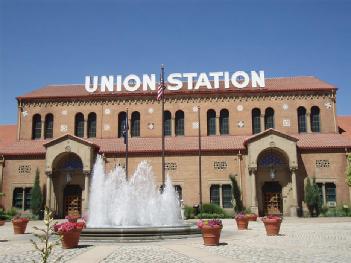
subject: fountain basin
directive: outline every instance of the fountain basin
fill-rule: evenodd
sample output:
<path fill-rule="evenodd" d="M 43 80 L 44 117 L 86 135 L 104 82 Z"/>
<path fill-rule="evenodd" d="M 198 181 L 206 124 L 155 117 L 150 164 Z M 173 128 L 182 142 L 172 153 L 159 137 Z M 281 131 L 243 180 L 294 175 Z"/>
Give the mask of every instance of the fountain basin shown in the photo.
<path fill-rule="evenodd" d="M 109 228 L 88 228 L 84 229 L 81 233 L 81 240 L 100 241 L 129 242 L 127 241 L 149 240 L 178 239 L 193 237 L 198 237 L 202 234 L 195 224 L 183 224 L 185 225 L 173 226 L 149 226 L 131 227 Z"/>

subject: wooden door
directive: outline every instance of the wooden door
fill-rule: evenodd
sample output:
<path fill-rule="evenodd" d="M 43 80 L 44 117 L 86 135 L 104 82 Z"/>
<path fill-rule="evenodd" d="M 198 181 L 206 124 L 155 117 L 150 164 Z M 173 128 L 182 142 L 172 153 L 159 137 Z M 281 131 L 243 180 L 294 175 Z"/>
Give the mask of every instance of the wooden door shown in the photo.
<path fill-rule="evenodd" d="M 266 182 L 263 187 L 262 189 L 263 197 L 263 206 L 265 215 L 275 215 L 282 214 L 283 209 L 282 204 L 282 189 L 279 183 L 277 182 Z"/>
<path fill-rule="evenodd" d="M 65 216 L 69 215 L 74 216 L 81 216 L 82 195 L 82 191 L 80 187 L 81 186 L 73 185 L 69 185 L 65 187 L 64 196 L 64 214 Z"/>

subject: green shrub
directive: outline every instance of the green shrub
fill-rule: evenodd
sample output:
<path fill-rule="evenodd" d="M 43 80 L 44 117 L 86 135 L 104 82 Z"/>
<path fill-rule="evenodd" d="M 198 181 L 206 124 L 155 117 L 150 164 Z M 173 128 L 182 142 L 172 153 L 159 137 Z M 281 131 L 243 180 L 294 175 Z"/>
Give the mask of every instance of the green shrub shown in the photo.
<path fill-rule="evenodd" d="M 312 183 L 309 177 L 307 177 L 307 182 L 305 188 L 305 202 L 309 211 L 311 217 L 312 216 L 318 216 L 320 213 L 321 207 L 321 203 L 319 189 L 316 183 L 315 178 L 312 179 Z"/>
<path fill-rule="evenodd" d="M 43 196 L 41 190 L 39 181 L 39 177 L 40 173 L 38 168 L 37 167 L 35 178 L 34 185 L 31 191 L 31 204 L 30 206 L 33 216 L 38 217 L 41 209 L 42 209 Z"/>
<path fill-rule="evenodd" d="M 11 218 L 2 210 L 4 209 L 0 209 L 0 220 L 7 220 Z"/>
<path fill-rule="evenodd" d="M 349 187 L 351 187 L 351 154 L 348 154 L 347 158 L 348 162 L 348 166 L 346 172 L 346 178 L 347 176 L 346 182 Z"/>
<path fill-rule="evenodd" d="M 195 218 L 195 211 L 193 207 L 185 205 L 184 210 L 184 215 L 186 219 L 191 219 Z"/>
<path fill-rule="evenodd" d="M 225 214 L 224 209 L 219 206 L 216 204 L 209 203 L 205 203 L 204 205 L 203 203 L 200 213 L 203 214 Z"/>
<path fill-rule="evenodd" d="M 18 212 L 17 208 L 13 207 L 7 211 L 6 214 L 10 217 L 12 218 L 13 217 L 17 215 L 18 213 Z"/>
<path fill-rule="evenodd" d="M 221 219 L 225 218 L 225 214 L 218 214 L 214 213 L 214 214 L 205 213 L 201 213 L 196 216 L 199 219 Z"/>
<path fill-rule="evenodd" d="M 244 211 L 245 207 L 244 209 L 243 203 L 241 197 L 241 191 L 236 179 L 235 176 L 231 175 L 230 174 L 230 178 L 232 186 L 232 202 L 235 214 L 236 213 L 238 213 Z"/>
<path fill-rule="evenodd" d="M 351 208 L 348 207 L 350 206 L 339 206 L 341 207 L 331 208 L 323 207 L 321 213 L 322 216 L 327 217 L 350 217 L 351 215 Z"/>

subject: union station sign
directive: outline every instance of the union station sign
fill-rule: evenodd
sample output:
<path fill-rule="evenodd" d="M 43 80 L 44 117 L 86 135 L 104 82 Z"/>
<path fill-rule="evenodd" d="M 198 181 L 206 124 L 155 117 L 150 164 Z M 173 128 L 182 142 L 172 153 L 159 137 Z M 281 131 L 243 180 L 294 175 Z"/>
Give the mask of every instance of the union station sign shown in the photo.
<path fill-rule="evenodd" d="M 168 90 L 173 91 L 177 91 L 183 89 L 184 83 L 187 83 L 186 89 L 191 90 L 206 89 L 233 88 L 242 89 L 247 87 L 250 83 L 252 88 L 265 88 L 265 82 L 264 71 L 251 71 L 248 73 L 244 71 L 238 71 L 231 73 L 226 71 L 224 72 L 194 73 L 172 73 L 168 75 L 165 85 Z M 112 76 L 85 76 L 85 88 L 87 92 L 92 93 L 98 91 L 99 88 L 101 92 L 121 92 L 122 88 L 128 92 L 145 91 L 152 90 L 150 91 L 155 91 L 157 86 L 156 78 L 156 74 L 149 74 L 151 75 L 144 74 L 140 77 L 134 74 L 131 74 L 124 77 L 122 75 Z M 220 86 L 220 82 L 223 82 L 223 86 Z"/>

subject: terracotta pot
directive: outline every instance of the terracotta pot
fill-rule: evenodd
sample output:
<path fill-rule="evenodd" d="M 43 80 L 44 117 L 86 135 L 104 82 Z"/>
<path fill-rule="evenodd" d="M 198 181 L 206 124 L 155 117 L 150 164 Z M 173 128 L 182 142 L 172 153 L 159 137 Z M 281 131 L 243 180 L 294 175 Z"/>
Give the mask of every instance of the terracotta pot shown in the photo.
<path fill-rule="evenodd" d="M 248 217 L 241 217 L 243 218 L 238 218 L 234 219 L 236 220 L 238 230 L 247 230 L 248 228 L 248 221 L 249 223 Z"/>
<path fill-rule="evenodd" d="M 4 220 L 0 220 L 0 226 L 3 226 L 4 225 L 6 221 Z"/>
<path fill-rule="evenodd" d="M 222 226 L 215 226 L 213 227 L 205 225 L 201 228 L 203 240 L 204 241 L 204 245 L 209 246 L 215 246 L 219 245 L 219 241 L 222 228 Z"/>
<path fill-rule="evenodd" d="M 265 219 L 263 220 L 262 220 L 265 226 L 267 236 L 276 236 L 278 235 L 280 230 L 281 220 L 275 219 Z"/>
<path fill-rule="evenodd" d="M 257 217 L 259 217 L 255 214 L 248 214 L 247 216 L 249 221 L 257 221 Z"/>
<path fill-rule="evenodd" d="M 22 222 L 15 221 L 11 222 L 13 223 L 14 234 L 24 234 L 26 229 L 27 225 L 28 222 Z"/>
<path fill-rule="evenodd" d="M 75 229 L 75 230 L 68 232 L 63 233 L 59 234 L 62 236 L 61 242 L 62 244 L 62 248 L 67 249 L 76 248 L 78 245 L 80 237 L 81 229 Z"/>

